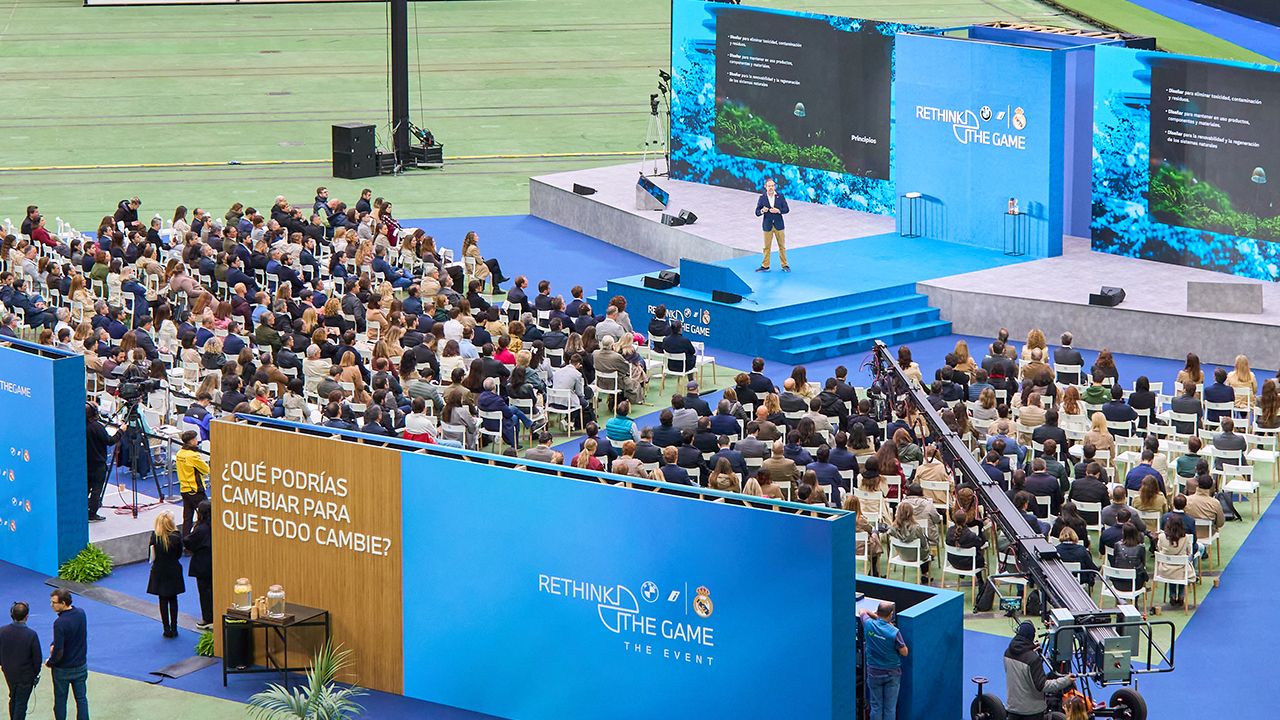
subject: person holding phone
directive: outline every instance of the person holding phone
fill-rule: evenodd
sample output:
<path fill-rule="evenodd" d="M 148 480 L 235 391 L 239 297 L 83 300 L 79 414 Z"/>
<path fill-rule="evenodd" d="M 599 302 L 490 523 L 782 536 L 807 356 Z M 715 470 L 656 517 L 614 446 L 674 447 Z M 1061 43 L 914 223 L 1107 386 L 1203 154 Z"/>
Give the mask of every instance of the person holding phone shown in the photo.
<path fill-rule="evenodd" d="M 768 272 L 770 268 L 773 240 L 777 241 L 779 258 L 783 272 L 790 272 L 785 249 L 785 224 L 783 216 L 790 211 L 786 199 L 776 191 L 776 183 L 772 178 L 765 181 L 764 191 L 759 197 L 755 214 L 762 219 L 764 245 L 762 263 L 756 272 Z"/>

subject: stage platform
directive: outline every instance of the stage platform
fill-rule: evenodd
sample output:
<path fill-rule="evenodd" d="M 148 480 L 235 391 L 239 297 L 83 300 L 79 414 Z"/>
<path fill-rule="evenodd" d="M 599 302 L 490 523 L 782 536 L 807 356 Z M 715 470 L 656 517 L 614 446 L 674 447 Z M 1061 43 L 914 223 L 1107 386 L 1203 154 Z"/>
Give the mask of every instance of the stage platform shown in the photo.
<path fill-rule="evenodd" d="M 1065 238 L 1063 256 L 1030 261 L 1012 270 L 982 270 L 963 274 L 948 267 L 948 274 L 921 281 L 917 288 L 953 327 L 956 333 L 991 337 L 1002 326 L 1010 329 L 1012 337 L 1021 341 L 1033 326 L 1042 329 L 1052 346 L 1063 331 L 1071 331 L 1080 347 L 1182 360 L 1187 352 L 1196 352 L 1204 362 L 1231 366 L 1237 354 L 1247 354 L 1258 365 L 1269 366 L 1280 343 L 1280 289 L 1279 285 L 1205 270 L 1093 252 L 1086 238 Z M 1258 314 L 1190 312 L 1187 308 L 1187 283 L 1191 281 L 1262 285 L 1264 313 Z M 1087 297 L 1104 285 L 1122 287 L 1127 297 L 1118 307 L 1089 306 Z"/>
<path fill-rule="evenodd" d="M 531 177 L 530 182 L 530 214 L 673 267 L 683 258 L 711 262 L 760 253 L 762 245 L 761 220 L 754 215 L 757 193 L 654 177 L 654 182 L 670 194 L 669 212 L 674 214 L 685 208 L 698 216 L 696 224 L 674 227 L 661 224 L 661 211 L 635 210 L 635 186 L 640 173 L 640 162 Z M 792 249 L 893 232 L 896 227 L 894 218 L 806 202 L 787 196 L 791 211 L 786 217 L 788 249 Z M 595 194 L 583 196 L 572 193 L 574 182 L 596 189 Z"/>
<path fill-rule="evenodd" d="M 116 565 L 126 564 L 148 560 L 148 547 L 156 516 L 165 511 L 173 513 L 176 526 L 182 526 L 182 507 L 180 499 L 175 497 L 174 502 L 158 503 L 154 497 L 138 492 L 138 502 L 141 507 L 136 519 L 122 506 L 132 501 L 132 492 L 119 493 L 116 485 L 110 485 L 104 497 L 104 505 L 99 514 L 106 518 L 103 522 L 89 524 L 89 540 L 111 557 Z"/>
<path fill-rule="evenodd" d="M 730 269 L 750 287 L 741 304 L 713 302 L 709 291 L 722 288 L 679 286 L 661 291 L 644 287 L 644 274 L 611 280 L 601 293 L 626 297 L 633 318 L 644 317 L 658 304 L 665 304 L 672 315 L 684 322 L 685 332 L 693 341 L 704 341 L 715 347 L 793 364 L 865 351 L 878 339 L 895 344 L 948 334 L 952 327 L 916 288 L 917 283 L 947 274 L 998 268 L 1022 261 L 997 251 L 922 238 L 901 238 L 896 232 L 797 248 L 788 253 L 793 272 L 781 273 L 775 256 L 772 272 L 754 272 L 760 261 L 755 255 L 716 262 L 715 266 Z"/>

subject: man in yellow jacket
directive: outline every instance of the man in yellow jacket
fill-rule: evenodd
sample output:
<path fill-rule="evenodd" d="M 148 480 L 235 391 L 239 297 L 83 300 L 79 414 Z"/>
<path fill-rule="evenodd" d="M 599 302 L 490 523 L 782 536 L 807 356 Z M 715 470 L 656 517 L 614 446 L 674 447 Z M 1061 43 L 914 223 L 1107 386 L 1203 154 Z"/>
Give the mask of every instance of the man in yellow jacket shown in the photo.
<path fill-rule="evenodd" d="M 199 432 L 190 429 L 180 435 L 182 446 L 176 455 L 175 462 L 183 505 L 183 518 L 182 533 L 185 538 L 193 526 L 193 518 L 199 504 L 208 499 L 205 490 L 205 480 L 209 474 L 209 467 L 199 451 Z"/>

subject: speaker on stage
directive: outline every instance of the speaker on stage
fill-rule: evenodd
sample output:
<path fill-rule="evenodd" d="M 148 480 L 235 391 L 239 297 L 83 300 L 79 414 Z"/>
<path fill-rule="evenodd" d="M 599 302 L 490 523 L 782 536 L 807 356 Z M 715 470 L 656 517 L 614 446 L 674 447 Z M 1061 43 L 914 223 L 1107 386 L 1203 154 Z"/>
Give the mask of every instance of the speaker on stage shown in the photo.
<path fill-rule="evenodd" d="M 712 297 L 713 301 L 728 304 L 735 304 L 740 302 L 744 299 L 742 295 L 730 292 L 718 290 L 712 290 Z"/>
<path fill-rule="evenodd" d="M 1102 286 L 1099 293 L 1091 293 L 1089 297 L 1089 304 L 1095 306 L 1114 307 L 1124 301 L 1126 295 L 1123 288 L 1116 287 Z"/>
<path fill-rule="evenodd" d="M 680 285 L 680 274 L 672 270 L 662 270 L 656 277 L 647 275 L 643 277 L 643 283 L 646 288 L 662 290 L 668 289 Z"/>
<path fill-rule="evenodd" d="M 594 194 L 596 191 L 594 188 L 576 183 L 573 183 L 572 188 L 572 192 L 576 194 L 585 196 Z"/>
<path fill-rule="evenodd" d="M 685 224 L 685 220 L 681 217 L 677 215 L 673 215 L 666 213 L 662 213 L 661 220 L 662 224 L 669 226 L 680 226 Z"/>
<path fill-rule="evenodd" d="M 682 220 L 684 224 L 693 224 L 697 222 L 697 217 L 693 212 L 683 209 L 679 211 L 678 217 Z"/>
<path fill-rule="evenodd" d="M 374 125 L 361 123 L 346 123 L 332 125 L 332 173 L 335 177 L 354 179 L 376 176 L 377 166 L 375 158 L 375 148 Z"/>

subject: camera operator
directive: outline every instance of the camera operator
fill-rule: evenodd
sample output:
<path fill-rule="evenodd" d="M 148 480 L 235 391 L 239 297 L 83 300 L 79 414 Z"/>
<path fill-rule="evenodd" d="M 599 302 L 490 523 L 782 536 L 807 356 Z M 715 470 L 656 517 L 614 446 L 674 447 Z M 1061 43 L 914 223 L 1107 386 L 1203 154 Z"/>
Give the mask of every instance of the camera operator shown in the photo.
<path fill-rule="evenodd" d="M 1075 674 L 1070 674 L 1047 680 L 1044 668 L 1044 661 L 1034 640 L 1035 630 L 1033 624 L 1024 621 L 1020 623 L 1013 638 L 1004 655 L 1004 662 L 1007 684 L 1007 719 L 1012 720 L 1043 720 L 1046 716 L 1048 707 L 1045 694 L 1061 694 L 1075 683 Z"/>
<path fill-rule="evenodd" d="M 97 405 L 90 401 L 86 405 L 86 421 L 88 500 L 88 522 L 100 522 L 106 519 L 97 513 L 101 506 L 107 478 L 107 470 L 109 447 L 118 441 L 119 435 L 109 433 L 100 418 Z"/>

